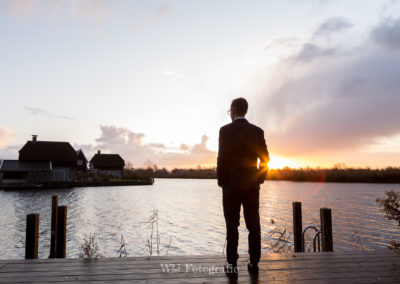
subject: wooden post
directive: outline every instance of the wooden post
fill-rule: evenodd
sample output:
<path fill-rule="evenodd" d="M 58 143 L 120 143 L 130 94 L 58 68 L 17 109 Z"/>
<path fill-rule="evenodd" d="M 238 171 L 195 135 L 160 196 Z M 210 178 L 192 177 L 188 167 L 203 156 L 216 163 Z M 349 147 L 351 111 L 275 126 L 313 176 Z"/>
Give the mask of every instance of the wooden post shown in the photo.
<path fill-rule="evenodd" d="M 28 214 L 27 216 L 26 229 L 26 236 L 25 255 L 25 259 L 37 259 L 38 257 L 38 247 L 39 225 L 39 214 Z"/>
<path fill-rule="evenodd" d="M 59 258 L 65 258 L 66 256 L 66 234 L 67 214 L 67 207 L 65 206 L 59 206 L 57 212 L 57 231 L 56 240 L 57 238 L 56 247 L 56 257 Z"/>
<path fill-rule="evenodd" d="M 321 230 L 322 250 L 324 252 L 329 252 L 333 251 L 333 245 L 332 228 L 332 224 L 331 209 L 329 208 L 320 208 L 320 212 Z"/>
<path fill-rule="evenodd" d="M 57 214 L 58 200 L 58 196 L 52 196 L 52 206 L 51 225 L 51 234 L 50 253 L 49 258 L 56 258 L 56 254 L 57 234 Z"/>
<path fill-rule="evenodd" d="M 292 202 L 293 212 L 293 226 L 294 246 L 294 252 L 302 252 L 302 241 L 303 243 L 302 236 L 302 215 L 301 202 Z"/>

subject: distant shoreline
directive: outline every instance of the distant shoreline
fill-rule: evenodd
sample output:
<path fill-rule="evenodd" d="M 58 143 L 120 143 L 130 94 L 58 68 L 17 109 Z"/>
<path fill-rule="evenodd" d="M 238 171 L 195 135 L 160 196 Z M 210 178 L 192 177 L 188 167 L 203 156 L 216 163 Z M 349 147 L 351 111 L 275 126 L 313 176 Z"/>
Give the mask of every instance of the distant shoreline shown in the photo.
<path fill-rule="evenodd" d="M 320 182 L 343 183 L 371 183 L 394 184 L 400 183 L 400 168 L 372 169 L 366 168 L 362 169 L 352 168 L 334 168 L 328 169 L 314 168 L 302 168 L 298 169 L 286 168 L 281 169 L 269 169 L 266 180 L 288 181 L 299 182 Z M 171 178 L 194 179 L 217 179 L 216 168 L 180 169 L 166 170 L 164 167 L 163 169 L 154 169 L 154 178 Z"/>
<path fill-rule="evenodd" d="M 302 183 L 304 182 L 319 183 L 317 182 L 330 183 L 358 183 L 377 184 L 400 184 L 400 180 L 398 181 L 325 181 L 311 180 L 309 181 L 305 180 L 299 181 L 295 180 L 273 179 L 266 179 L 265 182 L 272 181 L 285 181 Z M 205 178 L 197 177 L 155 177 L 158 179 L 190 179 L 211 180 L 215 180 L 218 178 L 213 178 L 203 177 Z"/>

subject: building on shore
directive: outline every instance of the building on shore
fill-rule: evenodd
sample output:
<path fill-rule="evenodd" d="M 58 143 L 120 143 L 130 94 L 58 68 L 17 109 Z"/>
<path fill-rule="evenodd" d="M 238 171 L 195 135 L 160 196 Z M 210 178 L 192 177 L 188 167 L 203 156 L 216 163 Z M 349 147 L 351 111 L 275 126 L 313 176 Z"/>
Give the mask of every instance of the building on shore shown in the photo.
<path fill-rule="evenodd" d="M 76 151 L 77 159 L 76 170 L 77 174 L 80 173 L 85 173 L 87 170 L 88 161 L 82 150 L 83 149 L 80 149 Z"/>
<path fill-rule="evenodd" d="M 76 176 L 77 154 L 75 150 L 69 142 L 45 141 L 37 141 L 37 135 L 32 135 L 32 140 L 27 142 L 19 151 L 19 161 L 30 162 L 51 162 L 52 168 L 50 172 L 49 182 L 69 182 L 75 180 Z"/>
<path fill-rule="evenodd" d="M 33 161 L 3 160 L 0 164 L 0 171 L 2 174 L 2 185 L 7 186 L 19 186 L 17 185 L 33 186 L 37 184 L 45 183 L 49 182 L 52 168 L 52 165 L 50 161 L 41 161 L 37 162 Z"/>
<path fill-rule="evenodd" d="M 90 161 L 89 165 L 91 170 L 96 172 L 97 170 L 98 174 L 111 176 L 111 177 L 120 179 L 123 175 L 123 169 L 125 165 L 125 161 L 123 160 L 119 154 L 102 154 L 99 149 L 97 154 L 94 155 Z"/>
<path fill-rule="evenodd" d="M 76 152 L 69 142 L 45 141 L 38 141 L 37 135 L 32 135 L 32 140 L 27 142 L 19 151 L 19 160 L 5 160 L 1 162 L 0 168 L 0 172 L 2 176 L 2 186 L 33 186 L 54 183 L 68 183 L 76 180 L 76 174 L 78 167 L 77 163 L 78 159 L 82 157 L 85 159 L 82 151 Z M 84 160 L 82 167 L 86 167 L 87 159 L 85 165 Z"/>

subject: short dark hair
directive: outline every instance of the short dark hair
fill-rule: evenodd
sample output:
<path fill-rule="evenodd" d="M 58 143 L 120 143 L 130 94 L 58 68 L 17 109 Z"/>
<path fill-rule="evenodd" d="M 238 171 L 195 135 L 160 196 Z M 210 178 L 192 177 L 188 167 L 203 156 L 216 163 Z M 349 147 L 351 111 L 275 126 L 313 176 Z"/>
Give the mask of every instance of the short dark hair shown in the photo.
<path fill-rule="evenodd" d="M 248 108 L 248 104 L 245 98 L 239 97 L 241 98 L 234 99 L 231 104 L 231 108 L 235 108 L 238 115 L 245 115 L 247 112 Z"/>

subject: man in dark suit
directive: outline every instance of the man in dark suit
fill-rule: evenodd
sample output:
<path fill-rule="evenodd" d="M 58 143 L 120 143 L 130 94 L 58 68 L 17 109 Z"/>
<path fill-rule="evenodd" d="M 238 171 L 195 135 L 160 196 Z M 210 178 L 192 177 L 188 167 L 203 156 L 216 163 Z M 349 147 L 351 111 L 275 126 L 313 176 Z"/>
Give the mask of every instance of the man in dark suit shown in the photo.
<path fill-rule="evenodd" d="M 238 244 L 238 229 L 240 218 L 240 208 L 242 204 L 246 226 L 249 232 L 248 242 L 249 248 L 250 260 L 248 264 L 248 270 L 252 273 L 258 273 L 258 264 L 261 254 L 261 239 L 259 209 L 259 192 L 260 186 L 265 180 L 268 168 L 269 155 L 264 137 L 264 131 L 260 128 L 248 122 L 245 118 L 248 107 L 247 101 L 243 98 L 238 98 L 233 100 L 229 112 L 233 123 L 221 127 L 219 134 L 219 147 L 217 165 L 217 171 L 218 185 L 222 187 L 223 195 L 223 210 L 226 223 L 227 237 L 227 263 L 225 266 L 225 273 L 237 273 L 237 260 L 239 256 L 237 252 Z"/>

